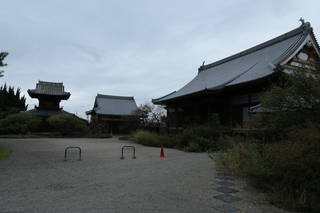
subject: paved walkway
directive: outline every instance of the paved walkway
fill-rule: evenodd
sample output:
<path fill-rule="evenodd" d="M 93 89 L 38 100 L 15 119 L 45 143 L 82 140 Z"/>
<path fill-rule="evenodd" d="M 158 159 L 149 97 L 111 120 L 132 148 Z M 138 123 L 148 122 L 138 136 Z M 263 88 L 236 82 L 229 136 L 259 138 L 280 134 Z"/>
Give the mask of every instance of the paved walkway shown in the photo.
<path fill-rule="evenodd" d="M 283 212 L 263 202 L 263 196 L 251 191 L 242 181 L 226 176 L 216 169 L 213 161 L 204 153 L 187 153 L 172 149 L 165 149 L 166 158 L 159 159 L 159 148 L 146 147 L 134 144 L 137 150 L 137 159 L 131 159 L 131 153 L 125 153 L 125 160 L 120 159 L 120 146 L 131 144 L 115 139 L 0 139 L 0 144 L 7 146 L 14 150 L 10 158 L 0 165 L 0 212 L 111 212 L 128 213 L 137 212 L 141 213 L 154 212 L 172 213 L 223 212 L 233 213 L 238 212 L 273 212 L 277 213 Z M 80 146 L 82 150 L 82 161 L 77 161 L 77 152 L 70 152 L 70 160 L 64 162 L 64 149 L 68 146 Z"/>

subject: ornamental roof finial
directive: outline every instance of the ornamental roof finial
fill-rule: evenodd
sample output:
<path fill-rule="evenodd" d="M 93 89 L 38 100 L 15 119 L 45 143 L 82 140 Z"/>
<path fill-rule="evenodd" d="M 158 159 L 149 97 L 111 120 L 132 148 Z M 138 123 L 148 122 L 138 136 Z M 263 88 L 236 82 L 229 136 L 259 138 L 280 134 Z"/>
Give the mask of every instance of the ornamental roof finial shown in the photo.
<path fill-rule="evenodd" d="M 301 17 L 299 20 L 301 23 L 301 25 L 304 25 L 305 24 L 305 20 Z"/>

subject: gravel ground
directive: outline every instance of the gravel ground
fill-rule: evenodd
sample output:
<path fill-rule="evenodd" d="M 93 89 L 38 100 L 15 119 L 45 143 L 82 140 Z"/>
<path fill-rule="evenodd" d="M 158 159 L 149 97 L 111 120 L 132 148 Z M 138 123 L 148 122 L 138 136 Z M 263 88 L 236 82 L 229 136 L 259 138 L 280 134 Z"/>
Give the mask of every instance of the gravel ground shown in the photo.
<path fill-rule="evenodd" d="M 136 212 L 142 213 L 151 212 L 179 213 L 184 212 L 257 212 L 284 212 L 267 204 L 264 200 L 262 195 L 250 190 L 243 181 L 232 178 L 232 195 L 238 197 L 233 202 L 222 201 L 218 195 L 226 195 L 219 192 L 221 184 L 221 176 L 213 161 L 209 159 L 206 153 L 187 153 L 172 149 L 165 149 L 166 158 L 159 158 L 160 148 L 147 147 L 114 139 L 0 139 L 0 143 L 14 150 L 9 159 L 0 165 L 0 213 L 7 212 L 113 212 L 129 213 Z M 120 160 L 120 150 L 123 145 L 135 145 L 138 159 L 132 159 L 128 149 L 125 153 L 125 160 Z M 64 149 L 68 146 L 78 146 L 82 148 L 82 161 L 77 161 L 78 156 L 75 151 L 69 151 L 69 161 L 64 162 Z"/>

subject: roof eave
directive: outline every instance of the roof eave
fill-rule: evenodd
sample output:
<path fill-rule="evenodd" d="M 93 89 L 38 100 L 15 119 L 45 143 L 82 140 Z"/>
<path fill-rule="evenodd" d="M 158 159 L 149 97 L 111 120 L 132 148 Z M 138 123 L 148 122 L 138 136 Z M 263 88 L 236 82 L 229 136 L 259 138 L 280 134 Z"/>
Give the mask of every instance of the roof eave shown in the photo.
<path fill-rule="evenodd" d="M 164 100 L 156 101 L 158 102 L 152 102 L 155 104 L 162 105 L 166 105 L 167 103 L 174 102 L 180 100 L 191 98 L 199 95 L 212 94 L 217 94 L 222 92 L 224 88 L 216 88 L 212 89 L 204 89 L 194 93 L 192 93 L 185 95 L 172 98 Z"/>
<path fill-rule="evenodd" d="M 65 100 L 69 99 L 69 98 L 71 95 L 72 94 L 68 92 L 64 92 L 64 94 L 48 94 L 36 92 L 32 90 L 28 89 L 30 90 L 27 90 L 28 93 L 31 98 L 38 98 L 44 96 L 48 96 L 60 98 L 61 100 Z"/>

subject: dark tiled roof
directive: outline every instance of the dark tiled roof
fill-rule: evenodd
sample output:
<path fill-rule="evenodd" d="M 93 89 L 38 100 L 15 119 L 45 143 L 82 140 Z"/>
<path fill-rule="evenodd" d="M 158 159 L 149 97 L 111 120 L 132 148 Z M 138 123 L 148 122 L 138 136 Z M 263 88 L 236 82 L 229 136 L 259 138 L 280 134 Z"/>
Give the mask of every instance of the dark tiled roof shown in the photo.
<path fill-rule="evenodd" d="M 177 91 L 163 97 L 157 99 L 153 99 L 153 103 L 161 103 L 178 98 L 206 91 L 210 91 L 219 90 L 231 86 L 253 81 L 263 78 L 272 74 L 277 71 L 279 64 L 293 54 L 301 45 L 305 40 L 309 34 L 313 35 L 310 23 L 307 22 L 295 29 L 278 37 L 246 50 L 234 55 L 210 64 L 201 66 L 199 69 L 198 75 L 191 81 L 183 87 Z"/>
<path fill-rule="evenodd" d="M 306 23 L 306 24 L 300 26 L 300 27 L 293 30 L 277 37 L 253 47 L 236 54 L 213 63 L 202 66 L 199 69 L 199 71 L 208 69 L 215 66 L 222 64 L 235 59 L 249 54 L 254 52 L 258 51 L 267 47 L 288 39 L 296 35 L 303 33 L 304 31 L 308 31 L 308 33 L 311 28 L 310 27 L 310 23 Z"/>
<path fill-rule="evenodd" d="M 69 92 L 65 92 L 64 89 L 63 83 L 50 82 L 40 81 L 39 81 L 36 86 L 36 89 L 29 89 L 28 92 L 31 97 L 38 94 L 48 95 L 57 96 L 64 96 L 68 98 L 69 98 L 70 94 Z"/>
<path fill-rule="evenodd" d="M 93 109 L 87 112 L 87 114 L 91 114 L 93 111 L 97 114 L 108 115 L 133 115 L 134 111 L 138 109 L 134 99 L 134 97 L 122 96 L 118 96 L 108 95 L 98 94 L 95 99 L 95 104 Z"/>

